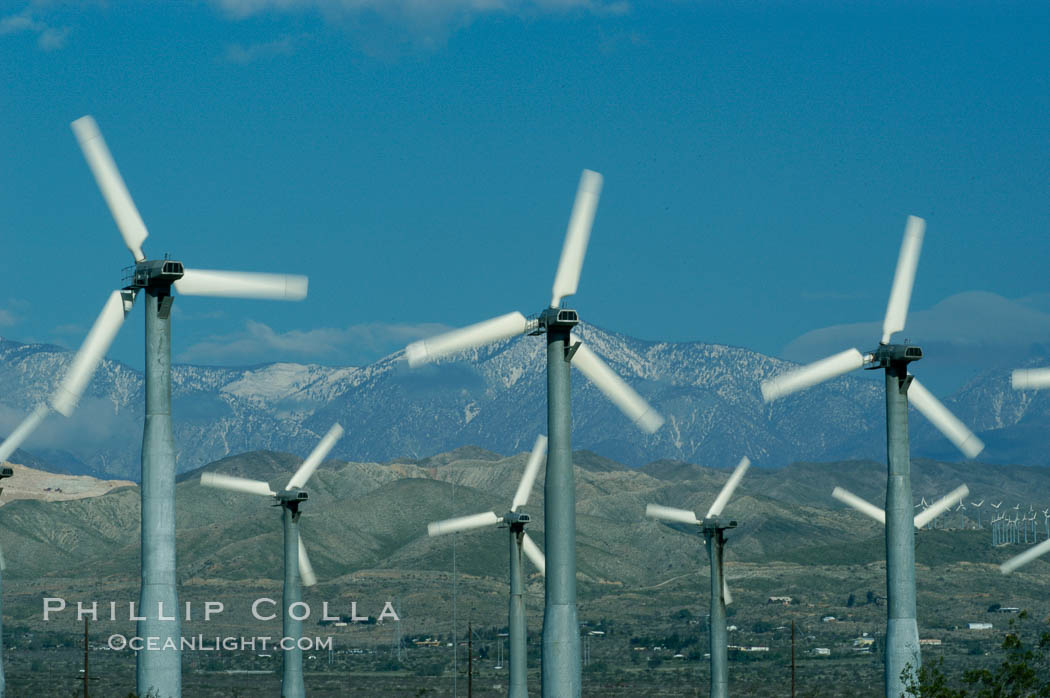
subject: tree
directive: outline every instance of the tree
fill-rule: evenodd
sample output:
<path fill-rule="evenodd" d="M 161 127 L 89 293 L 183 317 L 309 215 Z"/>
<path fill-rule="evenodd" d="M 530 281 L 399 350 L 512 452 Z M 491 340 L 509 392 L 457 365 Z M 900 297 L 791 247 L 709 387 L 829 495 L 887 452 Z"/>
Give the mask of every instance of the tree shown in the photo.
<path fill-rule="evenodd" d="M 851 592 L 848 597 L 846 604 L 847 607 L 850 608 L 854 607 L 856 602 L 855 595 Z"/>
<path fill-rule="evenodd" d="M 1005 656 L 1000 664 L 992 668 L 980 668 L 965 670 L 961 680 L 970 690 L 951 687 L 959 681 L 951 681 L 943 672 L 943 659 L 924 665 L 916 678 L 909 664 L 902 673 L 902 679 L 907 687 L 907 695 L 928 698 L 1018 698 L 1030 696 L 1050 697 L 1050 633 L 1043 631 L 1035 645 L 1026 645 L 1019 631 L 1014 632 L 1015 620 L 1010 619 L 1010 631 L 1006 635 L 1001 646 Z M 1027 618 L 1027 612 L 1020 612 L 1018 620 Z"/>

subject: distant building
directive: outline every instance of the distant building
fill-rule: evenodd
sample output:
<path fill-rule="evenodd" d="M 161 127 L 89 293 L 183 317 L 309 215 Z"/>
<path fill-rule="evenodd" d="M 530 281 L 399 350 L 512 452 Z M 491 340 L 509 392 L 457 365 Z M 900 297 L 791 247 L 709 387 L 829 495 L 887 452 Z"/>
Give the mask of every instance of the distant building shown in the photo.
<path fill-rule="evenodd" d="M 870 648 L 874 643 L 874 638 L 865 634 L 863 636 L 855 638 L 852 645 L 856 648 Z"/>
<path fill-rule="evenodd" d="M 791 596 L 769 596 L 767 603 L 768 604 L 778 603 L 786 606 L 791 604 L 793 600 Z"/>
<path fill-rule="evenodd" d="M 745 652 L 767 652 L 771 649 L 767 646 L 747 646 L 745 647 L 740 647 L 740 651 Z"/>
<path fill-rule="evenodd" d="M 989 630 L 993 629 L 993 624 L 989 623 L 977 622 L 968 623 L 968 629 L 973 630 Z"/>
<path fill-rule="evenodd" d="M 813 652 L 815 655 L 826 656 L 830 656 L 831 652 L 830 648 L 820 647 L 816 647 L 818 648 L 814 648 Z"/>
<path fill-rule="evenodd" d="M 920 646 L 942 646 L 942 640 L 937 638 L 926 638 L 924 639 L 920 639 L 919 642 Z"/>
<path fill-rule="evenodd" d="M 823 616 L 821 620 L 826 623 L 831 622 L 836 622 L 837 620 L 835 616 L 827 615 L 828 616 Z"/>

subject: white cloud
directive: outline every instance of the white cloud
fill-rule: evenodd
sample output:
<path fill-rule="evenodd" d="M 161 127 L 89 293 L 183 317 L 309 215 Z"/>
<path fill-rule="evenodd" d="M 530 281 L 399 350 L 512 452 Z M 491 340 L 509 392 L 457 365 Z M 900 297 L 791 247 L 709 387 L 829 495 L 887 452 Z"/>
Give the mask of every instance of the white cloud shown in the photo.
<path fill-rule="evenodd" d="M 239 44 L 232 44 L 227 47 L 226 60 L 233 63 L 244 65 L 276 56 L 290 55 L 294 52 L 296 40 L 291 37 L 285 37 L 275 41 L 245 45 Z"/>
<path fill-rule="evenodd" d="M 44 51 L 53 51 L 63 47 L 70 32 L 70 27 L 55 27 L 33 17 L 30 6 L 19 13 L 0 18 L 0 35 L 6 35 L 26 33 L 36 34 L 38 47 Z"/>
<path fill-rule="evenodd" d="M 957 387 L 960 383 L 986 369 L 1016 367 L 1029 358 L 1050 354 L 1050 313 L 1044 311 L 1038 298 L 1010 300 L 990 292 L 968 291 L 948 297 L 927 310 L 911 310 L 908 316 L 906 329 L 894 335 L 892 341 L 914 343 L 923 348 L 924 358 L 916 370 L 928 384 L 927 375 L 944 389 Z M 788 360 L 807 363 L 851 347 L 866 351 L 873 349 L 881 338 L 882 316 L 875 321 L 831 326 L 805 333 L 785 346 L 781 355 Z"/>
<path fill-rule="evenodd" d="M 410 324 L 372 323 L 353 325 L 342 328 L 322 328 L 310 330 L 293 330 L 281 333 L 262 323 L 248 320 L 241 331 L 210 337 L 180 352 L 177 358 L 178 362 L 230 365 L 239 365 L 283 360 L 316 361 L 359 366 L 401 349 L 412 341 L 447 330 L 447 326 L 435 323 Z"/>

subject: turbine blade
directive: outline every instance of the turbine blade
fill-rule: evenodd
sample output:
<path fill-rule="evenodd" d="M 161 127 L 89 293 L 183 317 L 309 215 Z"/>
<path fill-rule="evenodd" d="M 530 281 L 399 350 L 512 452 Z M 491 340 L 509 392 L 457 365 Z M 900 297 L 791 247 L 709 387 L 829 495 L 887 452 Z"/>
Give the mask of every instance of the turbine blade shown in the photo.
<path fill-rule="evenodd" d="M 834 498 L 852 507 L 858 511 L 878 521 L 885 525 L 885 512 L 881 509 L 875 506 L 846 490 L 840 487 L 835 487 L 832 493 Z"/>
<path fill-rule="evenodd" d="M 340 424 L 335 423 L 309 455 L 289 481 L 285 489 L 302 488 L 313 474 L 324 459 L 343 435 L 344 431 Z"/>
<path fill-rule="evenodd" d="M 519 312 L 515 311 L 492 319 L 412 343 L 406 347 L 405 354 L 411 368 L 438 358 L 464 350 L 481 346 L 525 333 L 527 326 L 527 319 Z"/>
<path fill-rule="evenodd" d="M 316 576 L 300 534 L 298 545 L 298 554 L 299 574 L 302 585 L 307 587 L 312 586 L 317 582 Z"/>
<path fill-rule="evenodd" d="M 544 457 L 547 449 L 547 437 L 541 434 L 537 438 L 529 458 L 522 478 L 513 499 L 511 511 L 517 511 L 518 507 L 526 505 L 541 466 L 545 463 Z"/>
<path fill-rule="evenodd" d="M 545 575 L 545 557 L 543 553 L 529 535 L 524 532 L 522 540 L 522 545 L 523 551 L 533 564 L 541 573 Z"/>
<path fill-rule="evenodd" d="M 1050 551 L 1050 538 L 1009 559 L 1000 565 L 1001 573 L 1007 574 L 1043 555 Z"/>
<path fill-rule="evenodd" d="M 428 536 L 435 536 L 489 526 L 498 524 L 502 519 L 493 512 L 486 512 L 473 515 L 449 519 L 428 524 Z"/>
<path fill-rule="evenodd" d="M 723 571 L 723 598 L 725 605 L 729 605 L 733 603 L 733 597 L 729 589 L 725 576 Z"/>
<path fill-rule="evenodd" d="M 1011 382 L 1013 389 L 1040 389 L 1050 387 L 1050 368 L 1042 368 L 1038 369 L 1020 369 L 1012 371 Z"/>
<path fill-rule="evenodd" d="M 762 382 L 761 389 L 764 402 L 769 402 L 839 376 L 862 367 L 866 359 L 855 347 L 834 355 L 780 375 Z"/>
<path fill-rule="evenodd" d="M 199 482 L 203 486 L 265 496 L 275 496 L 276 494 L 266 482 L 222 474 L 208 471 L 202 474 Z"/>
<path fill-rule="evenodd" d="M 571 342 L 579 345 L 572 359 L 572 363 L 636 425 L 646 433 L 654 433 L 666 420 L 657 412 L 598 356 L 593 352 L 574 335 L 570 335 Z"/>
<path fill-rule="evenodd" d="M 925 509 L 914 517 L 914 523 L 915 527 L 921 529 L 932 520 L 969 494 L 968 488 L 965 484 L 956 488 L 950 493 Z"/>
<path fill-rule="evenodd" d="M 911 403 L 921 413 L 939 430 L 962 452 L 970 459 L 975 458 L 984 448 L 984 443 L 958 419 L 917 380 L 913 377 L 908 392 L 908 397 Z"/>
<path fill-rule="evenodd" d="M 698 525 L 700 522 L 696 517 L 694 512 L 686 510 L 649 503 L 646 508 L 646 515 L 650 517 L 668 521 Z"/>
<path fill-rule="evenodd" d="M 74 358 L 62 381 L 51 398 L 51 405 L 57 411 L 67 417 L 71 415 L 101 361 L 123 323 L 126 315 L 124 299 L 120 291 L 114 291 L 110 295 L 102 310 Z"/>
<path fill-rule="evenodd" d="M 137 262 L 143 261 L 145 257 L 141 248 L 143 242 L 148 236 L 148 232 L 110 153 L 95 121 L 91 116 L 85 116 L 72 122 L 71 126 L 98 186 L 102 193 L 127 247 Z"/>
<path fill-rule="evenodd" d="M 722 489 L 707 513 L 706 518 L 716 517 L 720 516 L 724 508 L 750 465 L 750 460 L 745 456 L 740 461 L 729 479 Z"/>
<path fill-rule="evenodd" d="M 3 442 L 0 446 L 0 462 L 5 462 L 20 445 L 35 429 L 40 423 L 51 412 L 46 405 L 42 404 L 36 407 Z"/>
<path fill-rule="evenodd" d="M 882 344 L 887 344 L 892 334 L 904 329 L 918 261 L 921 249 L 925 227 L 925 220 L 914 216 L 909 216 L 907 222 L 886 312 L 883 328 Z"/>
<path fill-rule="evenodd" d="M 306 298 L 308 289 L 308 277 L 297 275 L 193 269 L 184 269 L 184 276 L 173 283 L 179 294 L 224 297 L 284 300 L 298 301 Z"/>
<path fill-rule="evenodd" d="M 603 180 L 601 174 L 585 169 L 581 176 L 576 197 L 570 218 L 557 271 L 553 285 L 551 307 L 559 307 L 564 296 L 572 295 L 576 292 L 596 209 L 601 191 Z"/>
<path fill-rule="evenodd" d="M 3 553 L 2 547 L 0 547 L 0 571 L 6 570 L 6 559 Z"/>

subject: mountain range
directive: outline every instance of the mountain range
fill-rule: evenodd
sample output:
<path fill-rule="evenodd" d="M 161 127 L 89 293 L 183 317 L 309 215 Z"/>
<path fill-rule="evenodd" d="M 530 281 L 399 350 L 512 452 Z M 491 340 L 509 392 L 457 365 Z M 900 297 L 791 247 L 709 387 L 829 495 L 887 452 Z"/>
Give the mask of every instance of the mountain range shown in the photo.
<path fill-rule="evenodd" d="M 344 367 L 282 363 L 245 367 L 174 366 L 172 378 L 174 423 L 180 473 L 194 469 L 226 456 L 259 449 L 306 454 L 335 420 L 348 432 L 331 456 L 346 460 L 385 462 L 404 457 L 422 458 L 470 443 L 502 455 L 524 451 L 545 428 L 545 348 L 541 339 L 523 338 L 494 344 L 411 370 L 400 351 L 366 366 Z M 573 372 L 573 446 L 634 467 L 665 459 L 728 467 L 746 454 L 759 466 L 779 467 L 792 462 L 885 458 L 882 374 L 857 372 L 768 405 L 761 400 L 759 381 L 796 365 L 743 348 L 697 342 L 683 343 L 643 341 L 581 324 L 580 337 L 666 417 L 666 424 L 652 436 L 641 433 L 585 379 Z M 137 479 L 144 403 L 142 373 L 122 363 L 103 360 L 78 410 L 70 420 L 53 414 L 12 460 L 64 472 Z M 1046 466 L 1050 453 L 1044 447 L 1050 428 L 1050 395 L 1011 390 L 1006 371 L 992 370 L 978 376 L 943 401 L 988 444 L 980 461 Z M 56 387 L 73 355 L 61 347 L 0 339 L 0 433 L 10 430 Z M 911 436 L 913 456 L 950 460 L 962 457 L 913 410 Z"/>

